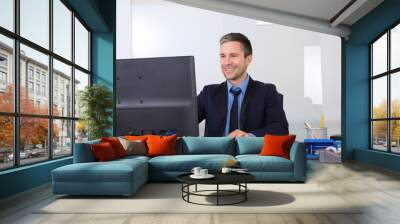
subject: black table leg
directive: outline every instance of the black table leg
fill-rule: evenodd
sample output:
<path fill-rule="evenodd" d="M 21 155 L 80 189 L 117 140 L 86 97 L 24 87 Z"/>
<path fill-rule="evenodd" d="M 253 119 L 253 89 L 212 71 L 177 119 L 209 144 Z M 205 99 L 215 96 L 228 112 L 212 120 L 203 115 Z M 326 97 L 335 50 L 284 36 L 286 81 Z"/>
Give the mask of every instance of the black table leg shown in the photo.
<path fill-rule="evenodd" d="M 247 181 L 245 184 L 245 200 L 243 201 L 247 201 L 247 191 L 248 193 L 247 185 Z"/>
<path fill-rule="evenodd" d="M 219 184 L 217 184 L 217 206 L 219 206 Z"/>

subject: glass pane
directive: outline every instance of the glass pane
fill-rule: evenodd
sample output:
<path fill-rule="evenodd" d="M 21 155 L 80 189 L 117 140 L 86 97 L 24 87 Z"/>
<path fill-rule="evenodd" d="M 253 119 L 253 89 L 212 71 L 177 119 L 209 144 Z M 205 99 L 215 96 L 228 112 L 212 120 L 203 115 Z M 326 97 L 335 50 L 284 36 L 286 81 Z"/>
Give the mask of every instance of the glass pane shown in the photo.
<path fill-rule="evenodd" d="M 37 162 L 43 160 L 49 159 L 48 146 L 48 119 L 40 118 L 21 117 L 20 120 L 20 164 L 25 164 Z"/>
<path fill-rule="evenodd" d="M 48 49 L 49 41 L 49 0 L 34 0 L 36 1 L 28 0 L 20 0 L 20 32 L 22 36 L 39 45 L 43 47 Z"/>
<path fill-rule="evenodd" d="M 86 123 L 84 120 L 79 120 L 75 122 L 75 143 L 88 141 L 88 131 Z"/>
<path fill-rule="evenodd" d="M 391 147 L 391 151 L 393 152 L 400 153 L 400 120 L 393 120 L 395 121 L 391 121 L 391 143 L 392 141 Z"/>
<path fill-rule="evenodd" d="M 391 30 L 391 69 L 394 69 L 400 67 L 400 24 Z"/>
<path fill-rule="evenodd" d="M 374 77 L 376 75 L 387 71 L 387 33 L 380 38 L 372 45 L 373 49 L 373 65 L 372 63 L 373 69 L 373 73 Z"/>
<path fill-rule="evenodd" d="M 0 116 L 0 166 L 0 170 L 3 169 L 7 168 L 12 167 L 14 163 L 13 150 L 13 118 L 9 116 Z"/>
<path fill-rule="evenodd" d="M 387 151 L 387 121 L 373 121 L 372 124 L 372 133 L 373 145 L 373 149 L 385 151 Z"/>
<path fill-rule="evenodd" d="M 86 69 L 89 69 L 89 33 L 86 29 L 80 22 L 76 17 L 75 19 L 75 63 Z"/>
<path fill-rule="evenodd" d="M 70 120 L 53 120 L 53 136 L 52 134 L 53 140 L 53 157 L 59 157 L 72 154 L 72 121 Z"/>
<path fill-rule="evenodd" d="M 11 31 L 14 31 L 13 24 L 14 11 L 13 0 L 1 0 L 0 3 L 0 26 L 7 29 Z"/>
<path fill-rule="evenodd" d="M 85 89 L 85 87 L 89 85 L 89 75 L 80 71 L 80 70 L 75 69 L 75 117 L 80 117 L 81 113 L 80 100 L 80 96 L 81 92 Z"/>
<path fill-rule="evenodd" d="M 71 67 L 55 59 L 53 61 L 53 115 L 67 117 L 72 117 L 72 78 L 71 71 L 72 73 Z"/>
<path fill-rule="evenodd" d="M 53 18 L 54 16 L 53 25 L 53 51 L 71 61 L 71 56 L 72 46 L 71 42 L 72 34 L 72 23 L 71 25 L 72 12 L 59 0 L 53 0 Z"/>
<path fill-rule="evenodd" d="M 48 113 L 49 96 L 48 91 L 48 64 L 49 58 L 48 56 L 21 44 L 20 74 L 20 80 L 21 84 L 20 91 L 20 107 L 21 113 L 30 114 L 34 114 L 47 115 Z"/>
<path fill-rule="evenodd" d="M 0 35 L 0 111 L 5 112 L 14 112 L 14 84 L 13 61 L 13 40 L 2 35 Z"/>
<path fill-rule="evenodd" d="M 392 74 L 391 77 L 391 116 L 400 118 L 400 72 L 394 74 Z"/>
<path fill-rule="evenodd" d="M 382 77 L 373 80 L 373 94 L 372 92 L 373 100 L 373 113 L 372 118 L 387 118 L 387 77 L 385 76 L 386 77 Z"/>

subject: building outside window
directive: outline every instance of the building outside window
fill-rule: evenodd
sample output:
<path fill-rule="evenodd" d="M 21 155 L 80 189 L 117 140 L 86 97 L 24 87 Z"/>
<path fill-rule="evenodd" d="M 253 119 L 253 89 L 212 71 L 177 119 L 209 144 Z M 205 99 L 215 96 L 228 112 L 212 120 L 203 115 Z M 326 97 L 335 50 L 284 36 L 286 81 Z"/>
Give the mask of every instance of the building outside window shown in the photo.
<path fill-rule="evenodd" d="M 0 54 L 0 91 L 5 91 L 7 84 L 7 56 L 3 54 Z"/>
<path fill-rule="evenodd" d="M 33 67 L 30 66 L 29 69 L 28 74 L 30 75 L 28 75 L 30 80 L 33 80 L 34 78 L 34 74 Z"/>
<path fill-rule="evenodd" d="M 371 72 L 370 76 L 371 88 L 371 113 L 370 117 L 371 131 L 371 149 L 376 150 L 394 153 L 400 153 L 400 26 L 398 23 L 397 25 L 389 29 L 370 44 L 371 60 Z"/>
<path fill-rule="evenodd" d="M 34 94 L 34 85 L 32 81 L 29 81 L 28 84 L 28 93 L 30 94 Z"/>
<path fill-rule="evenodd" d="M 44 96 L 45 98 L 46 94 L 46 86 L 43 86 L 42 84 L 42 96 Z"/>

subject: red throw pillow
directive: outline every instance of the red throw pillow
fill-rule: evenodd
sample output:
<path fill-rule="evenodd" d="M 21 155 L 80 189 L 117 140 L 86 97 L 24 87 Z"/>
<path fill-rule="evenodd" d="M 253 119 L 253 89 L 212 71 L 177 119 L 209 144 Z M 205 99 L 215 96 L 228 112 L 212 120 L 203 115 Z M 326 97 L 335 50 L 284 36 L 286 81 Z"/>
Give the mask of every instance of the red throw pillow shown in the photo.
<path fill-rule="evenodd" d="M 101 140 L 101 142 L 106 142 L 110 143 L 110 144 L 114 150 L 117 157 L 118 158 L 125 157 L 126 155 L 126 151 L 123 147 L 121 143 L 119 142 L 118 138 L 114 137 L 103 137 Z"/>
<path fill-rule="evenodd" d="M 113 148 L 111 144 L 107 142 L 103 142 L 98 144 L 93 144 L 91 145 L 91 149 L 97 161 L 107 161 L 112 160 L 117 158 L 117 157 Z"/>
<path fill-rule="evenodd" d="M 287 159 L 290 159 L 290 151 L 291 147 L 295 140 L 296 136 L 297 135 L 283 135 L 285 136 L 269 135 L 268 134 L 264 136 L 264 144 L 262 149 L 260 153 L 260 155 L 265 156 L 278 156 L 283 157 Z"/>
<path fill-rule="evenodd" d="M 155 157 L 153 156 L 168 155 L 175 155 L 176 153 L 176 143 L 177 135 L 166 136 L 150 135 L 147 137 L 148 155 L 148 156 Z"/>

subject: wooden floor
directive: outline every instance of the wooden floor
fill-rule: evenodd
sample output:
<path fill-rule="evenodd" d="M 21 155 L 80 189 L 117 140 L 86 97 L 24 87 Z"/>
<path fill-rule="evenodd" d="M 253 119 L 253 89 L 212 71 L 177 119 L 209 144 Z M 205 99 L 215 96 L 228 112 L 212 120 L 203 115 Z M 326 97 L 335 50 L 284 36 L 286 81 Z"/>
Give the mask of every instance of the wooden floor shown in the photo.
<path fill-rule="evenodd" d="M 192 223 L 205 224 L 234 224 L 241 223 L 252 224 L 267 223 L 271 224 L 278 223 L 302 223 L 306 224 L 319 223 L 363 223 L 396 224 L 400 223 L 400 174 L 391 172 L 357 163 L 335 164 L 322 164 L 316 161 L 310 161 L 308 165 L 308 183 L 315 183 L 324 187 L 350 203 L 359 202 L 366 205 L 362 209 L 362 213 L 352 214 L 232 214 L 119 214 L 36 214 L 32 212 L 53 200 L 49 184 L 0 202 L 0 223 L 27 223 L 31 224 L 70 223 L 79 223 L 90 224 L 94 223 L 115 224 L 155 224 L 159 223 L 166 224 Z"/>

